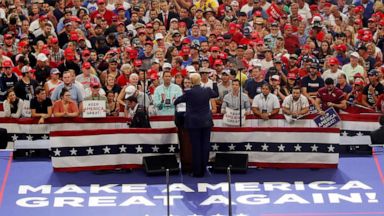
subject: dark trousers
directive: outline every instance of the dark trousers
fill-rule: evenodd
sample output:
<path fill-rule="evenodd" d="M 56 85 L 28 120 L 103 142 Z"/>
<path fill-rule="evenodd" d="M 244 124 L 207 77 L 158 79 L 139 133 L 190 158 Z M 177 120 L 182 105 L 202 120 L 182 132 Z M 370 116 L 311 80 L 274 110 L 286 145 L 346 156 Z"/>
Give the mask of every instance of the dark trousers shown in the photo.
<path fill-rule="evenodd" d="M 188 128 L 191 143 L 192 145 L 192 155 L 193 175 L 196 176 L 203 176 L 205 172 L 208 163 L 209 157 L 210 147 L 210 143 L 211 127 L 207 127 L 203 128 Z"/>

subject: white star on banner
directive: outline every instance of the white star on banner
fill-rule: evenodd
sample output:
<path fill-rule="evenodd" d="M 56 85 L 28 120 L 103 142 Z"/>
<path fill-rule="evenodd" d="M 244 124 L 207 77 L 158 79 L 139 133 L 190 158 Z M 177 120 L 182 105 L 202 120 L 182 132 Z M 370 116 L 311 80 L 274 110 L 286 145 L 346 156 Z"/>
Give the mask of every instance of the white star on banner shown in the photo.
<path fill-rule="evenodd" d="M 216 143 L 213 145 L 212 146 L 213 151 L 218 151 L 219 147 Z"/>
<path fill-rule="evenodd" d="M 94 149 L 93 149 L 90 147 L 86 150 L 88 154 L 89 155 L 93 154 Z"/>
<path fill-rule="evenodd" d="M 285 146 L 282 144 L 281 143 L 278 147 L 279 152 L 280 151 L 284 151 L 285 150 Z"/>
<path fill-rule="evenodd" d="M 222 215 L 218 213 L 219 214 L 211 215 L 214 216 L 224 216 L 226 215 Z"/>
<path fill-rule="evenodd" d="M 56 156 L 60 156 L 61 152 L 60 150 L 56 148 L 55 152 L 54 150 L 54 155 Z"/>
<path fill-rule="evenodd" d="M 348 136 L 348 133 L 345 131 L 343 131 L 342 134 L 342 136 Z"/>
<path fill-rule="evenodd" d="M 77 150 L 74 148 L 73 147 L 70 151 L 71 155 L 77 155 Z"/>
<path fill-rule="evenodd" d="M 248 216 L 245 214 L 239 213 L 241 214 L 237 214 L 237 216 Z"/>
<path fill-rule="evenodd" d="M 13 142 L 14 141 L 17 141 L 18 137 L 15 133 L 12 137 Z"/>
<path fill-rule="evenodd" d="M 126 152 L 126 148 L 127 149 L 123 144 L 120 148 L 119 146 L 120 152 L 121 153 Z"/>
<path fill-rule="evenodd" d="M 160 148 L 155 145 L 156 146 L 152 147 L 153 152 L 158 152 L 159 149 Z"/>
<path fill-rule="evenodd" d="M 192 214 L 194 215 L 187 215 L 190 216 L 204 216 L 202 215 Z"/>
<path fill-rule="evenodd" d="M 252 145 L 249 143 L 246 144 L 248 145 L 245 145 L 246 150 L 252 150 Z"/>
<path fill-rule="evenodd" d="M 169 148 L 168 146 L 169 152 L 175 152 L 175 148 L 172 144 Z"/>
<path fill-rule="evenodd" d="M 234 151 L 235 149 L 235 144 L 234 146 L 232 142 L 230 146 L 228 146 L 230 151 Z"/>
<path fill-rule="evenodd" d="M 104 148 L 103 147 L 104 154 L 108 154 L 107 153 L 109 154 L 111 149 L 107 146 Z"/>
<path fill-rule="evenodd" d="M 312 152 L 317 152 L 318 148 L 319 147 L 315 144 L 311 146 Z"/>
<path fill-rule="evenodd" d="M 136 152 L 136 153 L 140 153 L 138 152 L 142 153 L 143 146 L 142 148 L 139 144 L 136 148 L 135 146 Z"/>
<path fill-rule="evenodd" d="M 269 146 L 268 146 L 265 142 L 263 146 L 262 144 L 262 151 L 268 151 Z"/>
<path fill-rule="evenodd" d="M 326 148 L 328 148 L 328 152 L 334 152 L 335 148 L 333 145 L 331 145 Z"/>
<path fill-rule="evenodd" d="M 32 141 L 33 137 L 34 136 L 28 135 L 27 137 L 28 141 Z"/>
<path fill-rule="evenodd" d="M 298 144 L 295 146 L 294 145 L 295 151 L 301 151 L 302 146 Z"/>
<path fill-rule="evenodd" d="M 49 138 L 45 133 L 42 137 L 43 140 L 48 140 Z"/>
<path fill-rule="evenodd" d="M 363 136 L 364 134 L 360 131 L 355 135 L 359 136 Z"/>

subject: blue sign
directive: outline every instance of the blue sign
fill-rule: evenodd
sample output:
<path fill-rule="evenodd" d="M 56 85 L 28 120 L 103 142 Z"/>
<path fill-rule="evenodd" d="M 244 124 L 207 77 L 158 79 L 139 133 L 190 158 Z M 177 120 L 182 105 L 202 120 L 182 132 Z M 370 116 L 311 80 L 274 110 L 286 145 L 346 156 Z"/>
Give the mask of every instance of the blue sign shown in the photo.
<path fill-rule="evenodd" d="M 333 107 L 330 108 L 329 108 L 325 111 L 325 115 L 320 115 L 313 119 L 318 127 L 327 128 L 334 126 L 336 124 L 341 121 L 340 117 L 339 116 Z"/>

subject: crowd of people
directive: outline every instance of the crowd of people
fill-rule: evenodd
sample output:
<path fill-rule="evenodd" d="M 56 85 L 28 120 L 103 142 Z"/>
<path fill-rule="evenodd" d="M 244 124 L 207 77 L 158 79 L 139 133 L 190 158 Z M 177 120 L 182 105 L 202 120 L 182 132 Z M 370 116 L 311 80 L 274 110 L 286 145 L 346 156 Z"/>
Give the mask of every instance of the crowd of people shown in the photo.
<path fill-rule="evenodd" d="M 107 116 L 118 116 L 120 112 L 131 118 L 138 109 L 153 115 L 173 115 L 177 109 L 183 110 L 182 104 L 175 106 L 174 101 L 191 88 L 190 74 L 197 73 L 201 74 L 201 86 L 214 89 L 216 85 L 218 96 L 210 100 L 210 112 L 224 114 L 228 108 L 245 110 L 245 114 L 253 114 L 266 120 L 279 112 L 295 118 L 311 112 L 322 114 L 331 106 L 338 112 L 352 113 L 384 112 L 384 66 L 383 62 L 384 42 L 384 6 L 381 1 L 361 0 L 270 0 L 154 0 L 150 1 L 128 0 L 2 0 L 0 7 L 0 64 L 1 68 L 0 85 L 0 96 L 6 117 L 37 117 L 42 124 L 48 117 L 80 117 L 84 111 L 83 100 L 105 100 Z"/>

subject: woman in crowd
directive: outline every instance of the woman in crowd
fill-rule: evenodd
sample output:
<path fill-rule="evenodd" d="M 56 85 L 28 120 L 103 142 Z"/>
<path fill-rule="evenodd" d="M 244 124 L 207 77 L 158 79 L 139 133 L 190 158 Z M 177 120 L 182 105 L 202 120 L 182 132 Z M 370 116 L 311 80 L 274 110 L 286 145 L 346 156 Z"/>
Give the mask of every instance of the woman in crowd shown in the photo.
<path fill-rule="evenodd" d="M 20 118 L 21 116 L 22 111 L 23 107 L 23 102 L 21 99 L 17 98 L 15 93 L 13 89 L 8 89 L 6 99 L 3 104 L 4 108 L 4 115 L 5 117 Z"/>
<path fill-rule="evenodd" d="M 114 95 L 114 100 L 116 101 L 119 94 L 121 90 L 121 87 L 119 86 L 115 83 L 115 79 L 113 75 L 108 75 L 106 84 L 103 86 L 103 90 L 106 92 L 112 92 Z"/>
<path fill-rule="evenodd" d="M 53 115 L 56 117 L 75 117 L 79 116 L 79 111 L 78 107 L 76 103 L 72 101 L 70 92 L 67 89 L 63 88 L 60 94 L 60 99 L 56 101 L 55 102 L 53 106 Z"/>
<path fill-rule="evenodd" d="M 107 95 L 106 93 L 107 99 L 107 116 L 119 116 L 119 106 L 120 106 L 117 102 L 115 97 L 115 93 L 112 91 L 107 91 Z"/>

